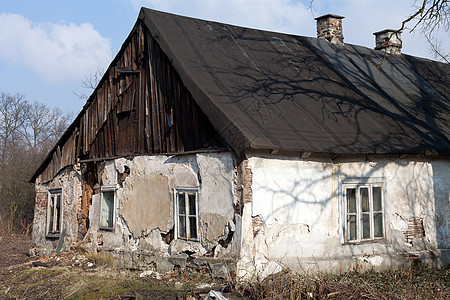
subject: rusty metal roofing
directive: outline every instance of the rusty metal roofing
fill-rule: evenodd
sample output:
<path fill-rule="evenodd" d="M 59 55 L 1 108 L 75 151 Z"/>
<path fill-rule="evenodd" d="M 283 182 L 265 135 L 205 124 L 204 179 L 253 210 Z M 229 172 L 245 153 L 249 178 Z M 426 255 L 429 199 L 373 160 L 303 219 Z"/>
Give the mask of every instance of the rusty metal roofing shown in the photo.
<path fill-rule="evenodd" d="M 265 149 L 343 154 L 408 153 L 419 153 L 439 155 L 450 155 L 450 65 L 407 55 L 387 55 L 380 69 L 376 67 L 384 58 L 384 52 L 348 44 L 340 45 L 329 44 L 326 40 L 251 29 L 164 13 L 143 8 L 139 16 L 169 58 L 186 86 L 220 135 L 237 153 L 242 154 L 248 149 Z"/>

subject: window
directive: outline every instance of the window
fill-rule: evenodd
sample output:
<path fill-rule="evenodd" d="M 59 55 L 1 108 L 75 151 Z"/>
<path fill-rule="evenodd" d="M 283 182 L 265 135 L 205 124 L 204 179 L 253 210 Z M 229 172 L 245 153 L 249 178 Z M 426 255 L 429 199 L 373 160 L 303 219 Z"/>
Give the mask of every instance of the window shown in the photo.
<path fill-rule="evenodd" d="M 382 189 L 382 184 L 344 184 L 343 189 L 344 193 L 343 197 L 344 201 L 345 218 L 344 231 L 344 238 L 345 242 L 357 242 L 375 240 L 384 238 L 383 196 Z"/>
<path fill-rule="evenodd" d="M 196 190 L 175 190 L 176 198 L 175 196 L 176 221 L 175 219 L 176 227 L 176 237 L 180 239 L 199 241 L 198 224 L 198 194 Z"/>
<path fill-rule="evenodd" d="M 102 187 L 101 192 L 100 218 L 100 228 L 103 229 L 112 230 L 114 227 L 114 221 L 115 213 L 114 215 L 115 205 L 115 187 Z"/>
<path fill-rule="evenodd" d="M 48 195 L 47 212 L 47 236 L 59 236 L 61 231 L 62 223 L 62 192 L 60 188 L 55 190 L 50 190 Z"/>

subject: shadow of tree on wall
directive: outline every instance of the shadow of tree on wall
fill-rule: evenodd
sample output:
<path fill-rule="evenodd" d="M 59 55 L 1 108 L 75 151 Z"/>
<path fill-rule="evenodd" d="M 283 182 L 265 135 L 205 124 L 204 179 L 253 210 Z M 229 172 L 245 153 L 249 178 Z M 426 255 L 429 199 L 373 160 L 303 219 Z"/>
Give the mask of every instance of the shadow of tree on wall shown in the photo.
<path fill-rule="evenodd" d="M 208 41 L 211 45 L 207 53 L 195 48 L 195 61 L 190 61 L 189 65 L 196 66 L 205 73 L 199 74 L 199 81 L 205 80 L 203 88 L 215 105 L 215 110 L 209 116 L 224 116 L 245 135 L 249 147 L 256 148 L 273 147 L 287 150 L 326 153 L 448 153 L 450 148 L 449 131 L 445 125 L 450 123 L 449 115 L 441 112 L 450 111 L 450 104 L 442 93 L 433 89 L 424 80 L 430 79 L 418 75 L 406 57 L 388 57 L 386 64 L 387 71 L 377 71 L 376 65 L 382 53 L 355 46 L 348 46 L 338 49 L 331 49 L 328 43 L 305 38 L 257 31 L 248 29 L 223 26 L 212 33 Z M 230 126 L 215 128 L 224 135 Z M 393 74 L 400 78 L 390 78 L 388 74 Z M 211 120 L 213 124 L 217 124 L 217 120 Z M 337 59 L 331 61 L 333 54 Z M 313 45 L 311 41 L 316 41 L 317 45 Z"/>
<path fill-rule="evenodd" d="M 316 167 L 320 164 L 328 165 L 321 171 L 319 166 L 315 177 L 310 177 L 303 167 L 306 161 L 291 166 L 291 170 L 286 172 L 284 160 L 292 161 L 292 159 L 278 157 L 280 169 L 272 173 L 268 168 L 265 173 L 253 174 L 257 182 L 253 185 L 254 197 L 253 202 L 255 214 L 262 213 L 263 219 L 270 228 L 273 223 L 279 223 L 287 229 L 293 224 L 305 224 L 311 232 L 319 233 L 322 237 L 317 240 L 306 238 L 303 242 L 317 250 L 314 259 L 329 261 L 350 258 L 354 259 L 358 257 L 383 255 L 385 261 L 383 265 L 398 266 L 403 257 L 405 262 L 418 253 L 429 251 L 433 254 L 446 238 L 437 227 L 440 218 L 435 218 L 435 200 L 440 201 L 434 191 L 432 164 L 425 160 L 418 161 L 410 160 L 377 158 L 366 162 L 362 159 L 348 160 L 331 162 L 326 160 L 315 161 Z M 344 201 L 341 183 L 355 178 L 359 179 L 361 185 L 373 179 L 383 181 L 385 218 L 385 240 L 363 245 L 349 244 L 341 244 L 345 221 L 343 217 L 342 206 Z M 409 219 L 423 218 L 425 227 L 425 237 L 406 241 Z M 286 246 L 286 255 L 292 249 L 299 247 L 298 241 L 290 240 Z M 274 236 L 265 237 L 271 243 L 276 244 L 278 239 L 284 235 L 280 232 Z M 353 164 L 353 168 L 345 167 L 344 164 Z M 260 201 L 267 201 L 263 205 Z M 280 249 L 274 249 L 279 253 Z M 446 178 L 438 175 L 442 179 Z"/>
<path fill-rule="evenodd" d="M 236 128 L 245 138 L 246 148 L 267 149 L 335 154 L 397 154 L 420 153 L 418 161 L 430 161 L 428 155 L 449 155 L 449 145 L 450 104 L 447 98 L 450 90 L 417 67 L 444 69 L 448 66 L 436 65 L 412 59 L 408 56 L 388 57 L 381 72 L 375 67 L 384 54 L 356 46 L 331 46 L 323 41 L 220 25 L 210 32 L 207 52 L 195 48 L 195 60 L 188 62 L 203 70 L 206 82 L 203 90 L 215 104 L 214 110 L 206 115 L 224 117 L 229 121 L 225 125 L 212 121 L 221 136 L 232 137 Z M 319 213 L 311 226 L 316 226 L 332 201 L 338 201 L 341 193 L 319 198 L 312 187 L 324 181 L 333 180 L 331 174 L 308 179 L 307 183 L 293 180 L 290 187 L 274 182 L 259 188 L 271 194 L 274 202 L 279 198 L 289 199 L 287 203 L 274 209 L 273 216 L 284 210 L 293 215 L 298 204 L 319 205 Z M 415 175 L 405 177 L 409 180 L 400 182 L 403 199 L 396 199 L 388 194 L 385 201 L 404 205 L 403 211 L 410 211 L 410 217 L 427 216 L 434 225 L 434 194 L 430 191 L 435 185 L 431 181 L 418 184 L 417 180 L 421 175 L 419 170 Z M 387 162 L 378 162 L 364 177 L 369 177 L 378 172 L 384 172 Z M 392 175 L 392 179 L 396 179 L 401 168 L 396 156 L 390 163 L 396 165 L 396 170 Z M 389 244 L 384 244 L 386 254 L 393 254 Z M 302 178 L 301 170 L 296 170 L 295 178 Z M 429 172 L 430 164 L 424 164 L 425 171 Z M 340 174 L 339 180 L 345 179 L 347 174 Z M 353 255 L 355 246 L 348 245 Z M 198 102 L 203 109 L 202 98 Z"/>

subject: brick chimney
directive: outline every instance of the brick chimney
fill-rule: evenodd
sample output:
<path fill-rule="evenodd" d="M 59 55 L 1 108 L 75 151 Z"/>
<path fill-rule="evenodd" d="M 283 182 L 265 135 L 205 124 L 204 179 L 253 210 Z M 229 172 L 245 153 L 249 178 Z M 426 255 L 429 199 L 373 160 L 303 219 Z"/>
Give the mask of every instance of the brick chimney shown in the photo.
<path fill-rule="evenodd" d="M 397 54 L 397 55 L 401 54 L 402 43 L 401 36 L 401 32 L 391 29 L 387 29 L 385 30 L 373 33 L 375 35 L 375 39 L 376 47 L 373 49 L 379 50 L 386 51 L 386 53 L 391 54 Z"/>
<path fill-rule="evenodd" d="M 334 44 L 343 44 L 344 39 L 342 27 L 342 20 L 344 17 L 332 14 L 328 14 L 315 18 L 317 22 L 317 38 L 324 38 L 330 42 Z"/>

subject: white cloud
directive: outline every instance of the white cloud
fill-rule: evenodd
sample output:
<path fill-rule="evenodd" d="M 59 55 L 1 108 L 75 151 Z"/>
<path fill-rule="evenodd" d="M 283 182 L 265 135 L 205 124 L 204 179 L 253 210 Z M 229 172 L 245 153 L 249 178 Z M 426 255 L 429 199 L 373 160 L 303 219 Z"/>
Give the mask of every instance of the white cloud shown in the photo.
<path fill-rule="evenodd" d="M 99 67 L 105 67 L 111 59 L 111 48 L 110 41 L 99 34 L 90 23 L 76 24 L 55 24 L 51 23 L 39 24 L 34 24 L 28 19 L 18 14 L 0 14 L 0 60 L 10 65 L 17 65 L 29 68 L 45 80 L 53 83 L 58 82 L 79 81 L 87 74 L 91 74 Z"/>
<path fill-rule="evenodd" d="M 187 16 L 253 28 L 305 35 L 315 34 L 315 23 L 312 15 L 301 1 L 283 0 L 192 0 L 188 1 L 178 0 L 129 0 L 137 10 L 140 6 Z"/>

